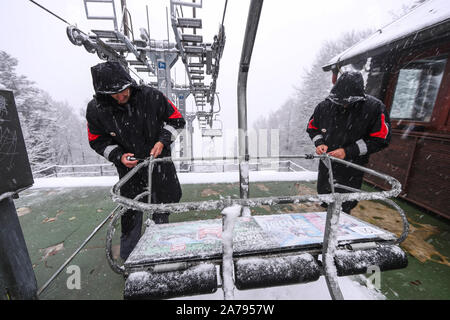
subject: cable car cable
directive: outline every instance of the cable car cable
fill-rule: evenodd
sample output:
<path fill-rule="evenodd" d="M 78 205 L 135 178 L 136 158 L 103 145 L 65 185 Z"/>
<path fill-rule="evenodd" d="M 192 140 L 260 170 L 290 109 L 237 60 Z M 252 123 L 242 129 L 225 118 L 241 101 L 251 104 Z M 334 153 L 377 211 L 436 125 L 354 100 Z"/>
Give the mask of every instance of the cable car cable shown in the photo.
<path fill-rule="evenodd" d="M 64 19 L 59 16 L 53 12 L 41 5 L 33 0 L 28 0 L 31 2 L 42 9 L 54 16 L 63 22 L 70 26 L 72 26 L 71 24 Z M 141 81 L 144 81 L 138 74 L 131 69 L 129 69 L 132 73 L 136 75 Z M 78 29 L 78 31 L 84 34 L 85 34 L 84 32 Z"/>
<path fill-rule="evenodd" d="M 224 22 L 227 8 L 228 0 L 225 1 L 224 13 L 223 11 L 222 25 L 224 25 Z"/>
<path fill-rule="evenodd" d="M 31 2 L 42 9 L 46 11 L 60 20 L 65 23 L 69 25 L 72 25 L 64 19 L 59 16 L 51 11 L 40 4 L 32 0 L 28 0 Z"/>

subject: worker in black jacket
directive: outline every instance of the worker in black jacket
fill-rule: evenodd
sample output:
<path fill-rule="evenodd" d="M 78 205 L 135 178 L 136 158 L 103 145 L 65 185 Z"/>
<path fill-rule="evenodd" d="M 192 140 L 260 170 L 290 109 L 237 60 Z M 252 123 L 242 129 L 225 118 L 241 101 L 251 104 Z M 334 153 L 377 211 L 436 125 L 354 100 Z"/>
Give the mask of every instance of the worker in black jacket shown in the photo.
<path fill-rule="evenodd" d="M 328 155 L 364 166 L 368 163 L 370 154 L 377 152 L 388 146 L 390 141 L 391 131 L 389 116 L 383 103 L 375 97 L 365 94 L 363 77 L 360 72 L 345 72 L 338 79 L 327 98 L 317 105 L 313 114 L 309 120 L 307 131 L 315 146 L 317 155 L 328 153 Z M 333 161 L 333 177 L 336 183 L 358 189 L 362 187 L 363 175 L 361 171 Z M 328 176 L 328 169 L 320 160 L 317 187 L 318 194 L 326 194 L 331 192 Z M 357 205 L 357 201 L 348 201 L 343 203 L 342 210 L 348 214 Z M 336 187 L 336 192 L 350 192 Z M 326 207 L 325 203 L 321 205 Z"/>
<path fill-rule="evenodd" d="M 144 85 L 137 85 L 125 69 L 117 62 L 107 62 L 93 66 L 91 70 L 95 92 L 94 99 L 89 102 L 86 113 L 90 146 L 98 153 L 114 164 L 121 178 L 137 165 L 138 161 L 131 161 L 128 157 L 146 158 L 152 155 L 156 157 L 171 157 L 171 145 L 185 125 L 185 121 L 175 106 L 160 91 Z M 155 165 L 152 175 L 152 188 L 151 203 L 172 203 L 179 202 L 182 193 L 173 162 L 162 162 Z M 128 210 L 121 219 L 121 225 L 122 229 L 120 255 L 124 260 L 128 257 L 140 238 L 142 225 L 142 212 Z M 143 169 L 139 172 L 121 188 L 121 196 L 132 199 L 145 191 L 148 185 L 148 171 Z M 158 212 L 153 215 L 154 223 L 167 223 L 169 214 L 162 212 Z M 148 199 L 144 198 L 140 200 L 146 203 Z"/>

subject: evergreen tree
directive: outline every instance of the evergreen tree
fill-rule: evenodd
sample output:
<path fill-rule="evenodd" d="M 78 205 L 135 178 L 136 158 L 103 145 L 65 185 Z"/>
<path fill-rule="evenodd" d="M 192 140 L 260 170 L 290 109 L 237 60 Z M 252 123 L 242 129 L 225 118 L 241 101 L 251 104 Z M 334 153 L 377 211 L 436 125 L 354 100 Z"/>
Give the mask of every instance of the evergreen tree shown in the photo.
<path fill-rule="evenodd" d="M 0 88 L 13 91 L 30 162 L 33 171 L 37 171 L 55 164 L 85 164 L 86 162 L 97 163 L 106 162 L 92 151 L 88 144 L 85 119 L 73 113 L 68 103 L 57 102 L 52 99 L 49 94 L 38 88 L 24 76 L 17 75 L 16 70 L 19 61 L 5 52 L 0 51 Z"/>
<path fill-rule="evenodd" d="M 271 113 L 267 119 L 262 117 L 256 121 L 254 125 L 255 129 L 280 129 L 280 155 L 286 155 L 312 153 L 314 152 L 314 147 L 306 132 L 307 123 L 314 109 L 319 102 L 326 98 L 332 88 L 331 73 L 322 71 L 322 66 L 327 64 L 332 58 L 371 34 L 371 30 L 355 32 L 355 31 L 347 33 L 338 39 L 325 42 L 319 51 L 310 69 L 305 71 L 301 78 L 301 82 L 296 88 L 296 92 L 294 96 L 289 98 L 279 109 Z M 310 161 L 304 162 L 302 160 L 301 164 L 306 167 L 315 168 L 315 164 Z"/>

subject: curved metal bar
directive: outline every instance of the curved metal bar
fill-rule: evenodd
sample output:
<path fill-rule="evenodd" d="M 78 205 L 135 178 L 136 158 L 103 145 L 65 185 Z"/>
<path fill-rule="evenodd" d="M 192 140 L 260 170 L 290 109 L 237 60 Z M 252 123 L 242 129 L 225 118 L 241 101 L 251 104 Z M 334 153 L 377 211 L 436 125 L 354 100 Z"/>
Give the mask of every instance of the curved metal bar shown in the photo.
<path fill-rule="evenodd" d="M 121 266 L 115 261 L 113 256 L 112 253 L 112 240 L 115 233 L 115 226 L 124 213 L 128 210 L 126 207 L 121 207 L 119 211 L 115 214 L 113 216 L 111 220 L 107 231 L 106 242 L 106 254 L 107 260 L 110 266 L 113 271 L 119 274 L 125 274 L 125 269 L 123 265 Z"/>
<path fill-rule="evenodd" d="M 400 206 L 390 199 L 385 199 L 381 200 L 394 207 L 397 211 L 402 219 L 403 225 L 403 231 L 401 235 L 392 243 L 395 244 L 399 244 L 403 242 L 408 237 L 409 231 L 409 224 L 408 219 L 406 216 L 405 212 Z"/>
<path fill-rule="evenodd" d="M 150 161 L 150 159 L 145 159 L 144 161 L 140 163 L 129 172 L 121 179 L 114 185 L 110 192 L 113 196 L 117 194 L 120 194 L 120 189 L 124 184 L 130 180 L 133 175 L 137 173 L 137 171 L 138 171 L 144 167 L 149 165 Z"/>
<path fill-rule="evenodd" d="M 134 174 L 147 165 L 149 169 L 148 170 L 148 191 L 143 192 L 136 196 L 133 200 L 121 196 L 119 197 L 125 201 L 122 206 L 120 211 L 112 217 L 111 221 L 108 228 L 106 242 L 106 251 L 107 259 L 113 271 L 119 274 L 125 274 L 125 270 L 123 265 L 121 266 L 115 261 L 112 255 L 112 239 L 115 233 L 115 227 L 121 217 L 123 216 L 130 206 L 130 203 L 135 203 L 146 196 L 148 196 L 148 204 L 151 204 L 152 184 L 152 174 L 154 166 L 154 157 L 152 156 L 139 164 L 128 173 L 112 188 L 111 193 L 120 193 L 120 189 L 125 183 L 129 181 Z M 154 211 L 145 210 L 141 210 L 150 214 Z M 152 217 L 148 216 L 147 220 Z M 121 203 L 120 201 L 117 202 Z"/>
<path fill-rule="evenodd" d="M 399 195 L 401 191 L 401 183 L 397 180 L 394 178 L 388 175 L 380 173 L 376 171 L 365 167 L 360 165 L 355 164 L 351 162 L 332 157 L 328 157 L 332 160 L 341 163 L 359 170 L 369 174 L 375 176 L 384 180 L 390 184 L 392 188 L 390 191 L 389 195 L 386 196 L 386 198 L 395 197 Z"/>
<path fill-rule="evenodd" d="M 407 219 L 406 215 L 402 208 L 392 200 L 390 199 L 384 199 L 380 201 L 383 201 L 394 207 L 400 214 L 403 224 L 403 231 L 401 235 L 392 243 L 395 244 L 399 244 L 403 242 L 407 237 L 409 233 L 409 223 Z"/>
<path fill-rule="evenodd" d="M 395 208 L 396 210 L 400 215 L 402 220 L 403 226 L 403 230 L 401 234 L 393 243 L 394 244 L 399 244 L 403 242 L 407 237 L 409 233 L 409 223 L 407 219 L 406 215 L 402 208 L 393 201 L 390 199 L 379 199 L 379 201 L 382 201 Z M 338 188 L 345 189 L 349 191 L 356 192 L 361 192 L 361 190 L 360 190 L 343 185 L 339 184 L 335 184 L 335 187 Z"/>
<path fill-rule="evenodd" d="M 319 159 L 327 165 L 332 180 L 332 161 L 336 161 L 383 179 L 391 185 L 391 190 L 378 192 L 363 192 L 353 188 L 354 193 L 337 193 L 300 196 L 253 198 L 240 197 L 242 199 L 225 199 L 195 202 L 164 204 L 151 204 L 128 199 L 120 195 L 120 188 L 125 183 L 139 170 L 145 166 L 149 166 L 149 190 L 151 198 L 151 173 L 155 163 L 167 161 L 193 161 L 200 160 L 204 161 L 225 160 L 231 160 L 224 158 L 202 158 L 198 159 L 188 158 L 173 159 L 169 158 L 151 159 L 146 159 L 125 176 L 111 189 L 112 199 L 126 207 L 152 214 L 157 211 L 175 212 L 202 211 L 221 209 L 234 205 L 239 205 L 243 207 L 249 207 L 306 202 L 324 202 L 329 204 L 328 209 L 323 248 L 324 270 L 328 289 L 333 299 L 344 299 L 339 286 L 335 266 L 333 260 L 336 247 L 339 217 L 341 205 L 344 201 L 361 200 L 382 200 L 386 202 L 386 198 L 397 196 L 401 191 L 401 185 L 399 181 L 389 176 L 350 162 L 325 155 L 320 156 L 308 155 L 300 156 L 283 156 L 292 159 Z M 400 212 L 404 221 L 404 232 L 394 243 L 399 243 L 406 238 L 408 227 L 406 217 L 395 203 L 388 202 Z M 111 246 L 109 242 L 108 260 L 113 270 L 119 273 L 125 273 L 123 266 L 118 266 L 110 256 Z M 114 225 L 123 213 L 121 211 L 111 222 L 108 232 L 108 242 L 112 239 Z M 329 181 L 333 188 L 341 186 Z"/>
<path fill-rule="evenodd" d="M 119 266 L 115 260 L 112 254 L 112 239 L 115 233 L 115 227 L 119 219 L 124 215 L 128 208 L 124 206 L 118 206 L 113 212 L 110 216 L 116 211 L 120 208 L 117 214 L 113 215 L 107 231 L 106 244 L 106 253 L 108 262 L 111 267 L 113 271 L 119 274 L 125 274 L 125 270 L 123 265 Z M 138 201 L 150 193 L 147 191 L 140 194 L 133 199 L 133 201 Z"/>

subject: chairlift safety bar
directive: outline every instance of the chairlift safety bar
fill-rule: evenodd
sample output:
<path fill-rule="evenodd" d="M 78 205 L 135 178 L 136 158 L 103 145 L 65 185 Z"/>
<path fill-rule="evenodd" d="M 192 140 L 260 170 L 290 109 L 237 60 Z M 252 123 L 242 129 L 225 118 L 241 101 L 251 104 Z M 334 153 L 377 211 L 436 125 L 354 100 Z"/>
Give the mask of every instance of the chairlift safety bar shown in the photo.
<path fill-rule="evenodd" d="M 369 192 L 339 193 L 323 194 L 299 196 L 273 197 L 242 199 L 225 199 L 194 202 L 163 204 L 147 204 L 124 197 L 120 195 L 120 190 L 123 185 L 130 180 L 133 175 L 144 167 L 152 168 L 157 163 L 171 161 L 178 162 L 201 161 L 239 160 L 243 157 L 227 158 L 223 157 L 199 158 L 157 158 L 159 159 L 148 158 L 141 162 L 112 187 L 111 191 L 112 199 L 122 205 L 135 210 L 146 212 L 152 214 L 157 211 L 167 211 L 171 213 L 180 213 L 199 210 L 210 210 L 221 209 L 235 204 L 245 206 L 256 206 L 276 204 L 283 204 L 305 202 L 319 202 L 332 203 L 339 199 L 343 201 L 380 200 L 398 196 L 401 191 L 401 185 L 399 181 L 392 177 L 350 162 L 325 155 L 320 156 L 308 155 L 290 155 L 277 157 L 279 159 L 318 159 L 323 160 L 327 159 L 341 163 L 382 179 L 391 185 L 391 190 L 375 192 Z M 275 157 L 255 157 L 254 160 L 273 159 Z M 151 179 L 150 178 L 148 191 L 151 195 Z"/>
<path fill-rule="evenodd" d="M 332 161 L 338 162 L 385 180 L 391 186 L 391 190 L 378 192 L 364 192 L 360 190 L 350 188 L 346 189 L 354 193 L 334 193 L 334 187 L 344 187 L 333 183 L 333 193 L 327 194 L 293 196 L 234 199 L 229 198 L 216 200 L 165 204 L 155 204 L 140 202 L 143 197 L 147 196 L 150 202 L 152 191 L 151 179 L 154 166 L 158 163 L 170 161 L 183 162 L 204 160 L 209 161 L 225 160 L 225 157 L 199 158 L 180 158 L 176 159 L 166 158 L 154 159 L 153 156 L 140 163 L 121 179 L 111 190 L 112 199 L 124 208 L 113 217 L 108 228 L 106 244 L 108 261 L 114 272 L 121 274 L 125 273 L 125 267 L 119 265 L 112 256 L 112 240 L 115 230 L 115 226 L 127 209 L 131 209 L 144 212 L 148 215 L 147 225 L 151 226 L 150 214 L 160 211 L 175 213 L 194 211 L 220 210 L 235 205 L 239 205 L 243 207 L 269 206 L 285 204 L 297 204 L 303 202 L 326 202 L 328 206 L 322 250 L 323 264 L 323 270 L 328 288 L 332 298 L 342 300 L 343 296 L 338 283 L 335 263 L 333 259 L 336 255 L 337 245 L 338 226 L 342 203 L 346 201 L 358 200 L 379 200 L 384 201 L 393 206 L 401 215 L 403 222 L 403 231 L 400 237 L 391 241 L 392 245 L 396 245 L 402 242 L 407 236 L 409 230 L 408 222 L 404 213 L 398 205 L 385 198 L 396 197 L 401 191 L 401 185 L 399 181 L 392 177 L 358 165 L 350 162 L 325 155 L 318 156 L 314 155 L 300 155 L 295 156 L 281 156 L 277 159 L 287 158 L 292 159 L 319 159 L 327 165 L 330 177 L 332 177 Z M 133 199 L 129 199 L 120 195 L 120 189 L 132 176 L 145 167 L 148 167 L 148 189 Z M 271 159 L 275 157 L 256 157 L 260 160 Z M 235 157 L 234 160 L 242 160 L 242 157 Z M 225 293 L 231 289 L 223 287 Z M 222 219 L 227 219 L 225 214 Z"/>

